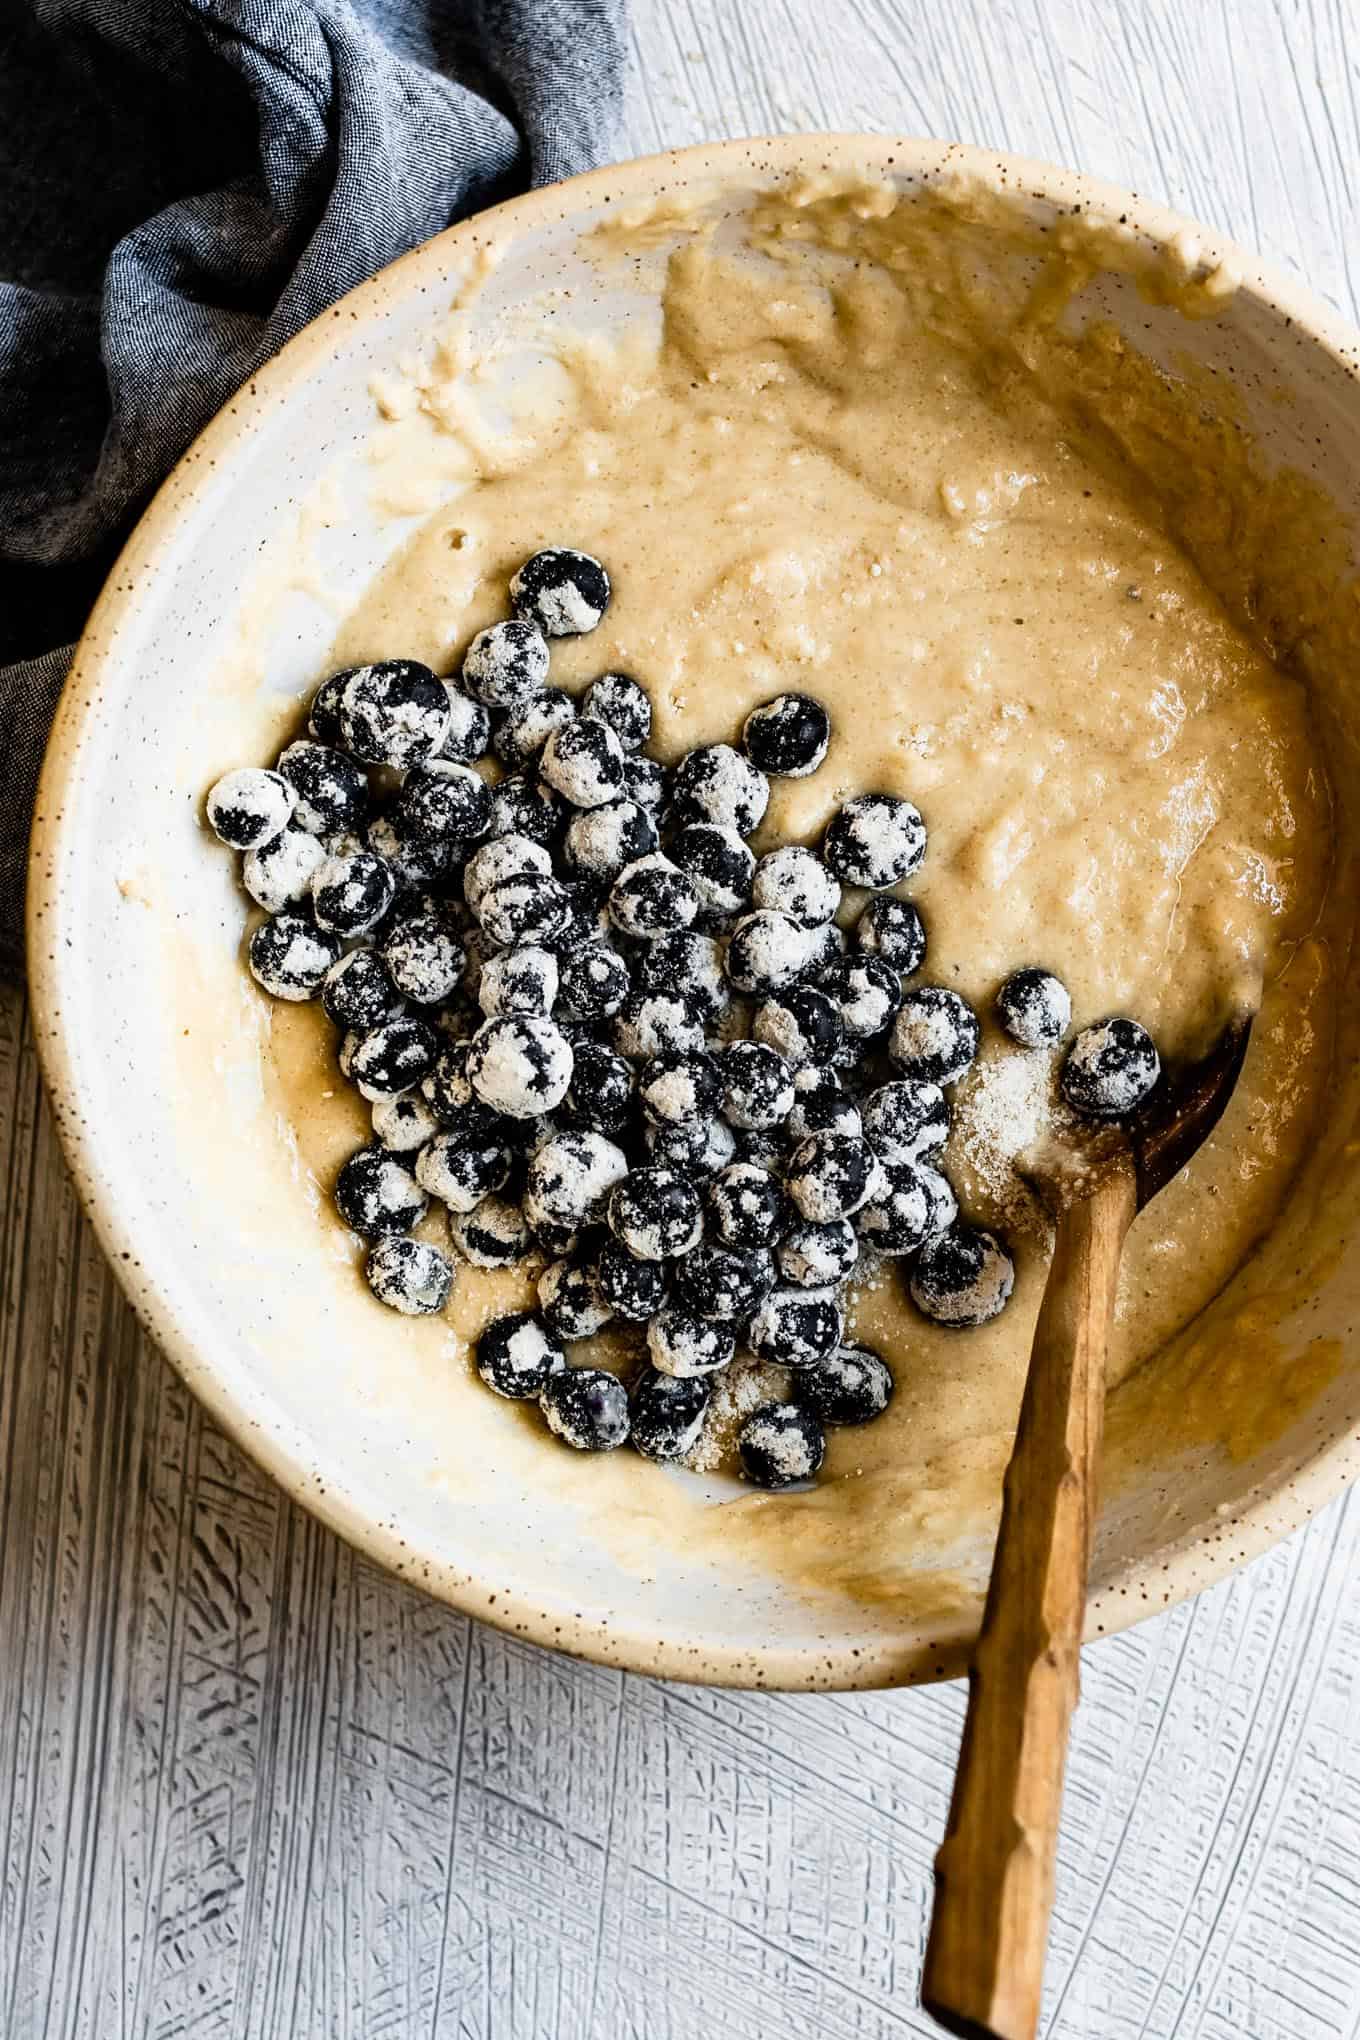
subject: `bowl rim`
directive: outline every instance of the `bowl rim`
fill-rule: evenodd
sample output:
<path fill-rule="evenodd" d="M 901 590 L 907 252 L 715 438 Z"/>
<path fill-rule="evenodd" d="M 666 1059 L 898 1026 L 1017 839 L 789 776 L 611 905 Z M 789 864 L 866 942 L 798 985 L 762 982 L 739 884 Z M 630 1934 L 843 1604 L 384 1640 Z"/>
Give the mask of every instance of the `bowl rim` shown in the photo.
<path fill-rule="evenodd" d="M 782 180 L 805 174 L 852 174 L 923 188 L 957 174 L 972 175 L 1044 205 L 1121 217 L 1135 236 L 1155 247 L 1192 235 L 1206 264 L 1230 263 L 1243 289 L 1283 316 L 1349 376 L 1360 380 L 1360 333 L 1292 277 L 1199 222 L 1103 180 L 1011 153 L 936 140 L 847 132 L 760 136 L 705 143 L 626 160 L 511 199 L 441 232 L 376 273 L 303 328 L 224 405 L 175 464 L 129 535 L 93 607 L 62 690 L 40 779 L 28 865 L 27 940 L 31 1012 L 39 1060 L 61 1146 L 83 1208 L 141 1324 L 215 1421 L 289 1495 L 364 1554 L 461 1611 L 528 1639 L 611 1667 L 720 1686 L 848 1690 L 926 1681 L 963 1670 L 964 1652 L 909 1637 L 858 1646 L 830 1640 L 816 1646 L 687 1644 L 657 1634 L 658 1625 L 612 1620 L 609 1611 L 567 1614 L 528 1593 L 496 1589 L 442 1560 L 423 1558 L 316 1459 L 295 1428 L 253 1413 L 178 1320 L 173 1270 L 146 1266 L 117 1176 L 102 1150 L 77 1029 L 67 1026 L 63 997 L 79 951 L 79 923 L 67 915 L 63 815 L 80 773 L 84 739 L 105 668 L 116 663 L 120 624 L 146 600 L 161 540 L 235 447 L 247 442 L 334 343 L 332 321 L 363 322 L 390 301 L 447 278 L 451 267 L 483 246 L 610 202 L 654 200 L 686 186 Z M 1340 1491 L 1356 1468 L 1360 1424 L 1324 1439 L 1293 1476 L 1215 1521 L 1215 1537 L 1129 1563 L 1088 1601 L 1086 1638 L 1113 1633 L 1202 1589 L 1292 1532 Z"/>

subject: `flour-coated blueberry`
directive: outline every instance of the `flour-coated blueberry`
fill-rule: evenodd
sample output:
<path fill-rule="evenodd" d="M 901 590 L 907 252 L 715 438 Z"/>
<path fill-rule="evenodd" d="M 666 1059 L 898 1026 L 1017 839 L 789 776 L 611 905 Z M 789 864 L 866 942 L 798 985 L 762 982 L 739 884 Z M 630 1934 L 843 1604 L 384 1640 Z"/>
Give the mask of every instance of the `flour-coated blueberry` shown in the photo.
<path fill-rule="evenodd" d="M 366 1279 L 375 1296 L 386 1305 L 406 1316 L 435 1315 L 445 1307 L 453 1284 L 453 1269 L 447 1257 L 435 1246 L 406 1237 L 394 1237 L 380 1241 L 371 1249 L 365 1264 Z"/>
<path fill-rule="evenodd" d="M 540 1314 L 524 1310 L 498 1316 L 486 1325 L 476 1340 L 474 1365 L 481 1380 L 497 1394 L 507 1399 L 524 1400 L 535 1399 L 553 1376 L 564 1372 L 567 1362 L 562 1346 Z"/>
<path fill-rule="evenodd" d="M 334 1192 L 336 1205 L 346 1225 L 363 1236 L 375 1239 L 409 1233 L 428 1210 L 428 1198 L 404 1163 L 380 1145 L 363 1146 L 348 1158 L 338 1173 Z"/>
<path fill-rule="evenodd" d="M 969 1068 L 977 1055 L 981 1030 L 975 1013 L 961 995 L 947 987 L 928 985 L 909 988 L 903 996 L 889 1039 L 889 1060 L 906 1077 L 941 1085 L 953 1082 Z"/>
<path fill-rule="evenodd" d="M 285 775 L 260 767 L 240 767 L 226 773 L 216 781 L 206 797 L 206 818 L 222 842 L 242 852 L 270 843 L 286 827 L 294 811 L 296 794 Z"/>
<path fill-rule="evenodd" d="M 467 648 L 462 669 L 462 683 L 469 696 L 486 707 L 510 712 L 524 705 L 545 688 L 549 667 L 549 651 L 544 635 L 532 619 L 513 618 L 495 623 L 477 633 Z"/>
<path fill-rule="evenodd" d="M 262 922 L 252 934 L 248 948 L 249 969 L 259 986 L 273 997 L 293 1004 L 308 1001 L 321 993 L 327 974 L 340 956 L 340 938 L 318 926 L 311 911 L 283 911 Z"/>
<path fill-rule="evenodd" d="M 450 719 L 449 698 L 443 682 L 418 661 L 395 659 L 350 669 L 339 698 L 339 725 L 344 748 L 361 763 L 408 769 L 437 754 L 447 734 Z"/>
<path fill-rule="evenodd" d="M 571 548 L 545 548 L 528 558 L 510 579 L 510 598 L 517 616 L 531 618 L 548 638 L 585 634 L 597 627 L 611 600 L 610 578 L 603 564 L 590 554 Z"/>

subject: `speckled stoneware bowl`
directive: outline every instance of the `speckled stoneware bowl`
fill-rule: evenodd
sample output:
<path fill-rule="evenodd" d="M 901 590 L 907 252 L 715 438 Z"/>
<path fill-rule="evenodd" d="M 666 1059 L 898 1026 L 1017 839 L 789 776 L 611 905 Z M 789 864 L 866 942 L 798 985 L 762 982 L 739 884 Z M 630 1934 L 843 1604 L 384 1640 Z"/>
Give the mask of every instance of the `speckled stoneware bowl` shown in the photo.
<path fill-rule="evenodd" d="M 1206 361 L 1231 385 L 1267 460 L 1307 472 L 1349 513 L 1360 507 L 1360 400 L 1352 335 L 1297 289 L 1188 223 L 1119 192 L 1051 168 L 928 143 L 879 137 L 792 138 L 721 145 L 619 167 L 513 202 L 436 239 L 354 293 L 295 340 L 206 430 L 155 499 L 110 578 L 80 647 L 53 734 L 33 841 L 29 935 L 36 1031 L 68 1159 L 99 1236 L 147 1326 L 219 1422 L 298 1499 L 374 1558 L 461 1608 L 538 1640 L 643 1671 L 732 1684 L 852 1688 L 957 1670 L 979 1611 L 990 1540 L 919 1554 L 920 1597 L 868 1606 L 724 1565 L 650 1550 L 645 1516 L 619 1536 L 545 1492 L 505 1504 L 492 1462 L 470 1486 L 451 1453 L 460 1408 L 451 1383 L 408 1358 L 398 1321 L 338 1299 L 352 1281 L 260 1099 L 258 1002 L 241 974 L 242 897 L 199 819 L 203 789 L 227 764 L 262 756 L 316 679 L 347 591 L 358 592 L 408 526 L 377 526 L 347 494 L 373 421 L 372 376 L 417 349 L 490 243 L 502 258 L 475 303 L 474 323 L 569 285 L 571 317 L 609 325 L 636 306 L 604 291 L 578 252 L 582 232 L 664 195 L 716 189 L 736 213 L 771 182 L 823 170 L 912 186 L 945 178 L 1007 187 L 1046 231 L 1082 212 L 1122 222 L 1130 246 L 1177 246 L 1190 271 L 1232 264 L 1241 284 L 1212 317 L 1191 321 L 1140 293 L 1132 274 L 1097 275 L 1072 315 L 1111 318 L 1155 356 Z M 1344 1154 L 1355 1110 L 1346 1100 L 1311 1194 L 1342 1214 L 1322 1277 L 1283 1309 L 1262 1366 L 1279 1366 L 1279 1422 L 1234 1427 L 1229 1371 L 1218 1432 L 1190 1450 L 1111 1417 L 1112 1453 L 1089 1612 L 1091 1634 L 1123 1625 L 1245 1562 L 1334 1495 L 1358 1463 L 1360 1346 L 1349 1342 L 1360 1257 L 1347 1249 L 1355 1167 Z M 307 594 L 270 607 L 250 591 L 323 475 L 336 478 L 321 539 L 329 601 Z M 968 1583 L 957 1606 L 929 1591 L 935 1573 Z M 1224 1349 L 1249 1336 L 1228 1313 Z M 242 655 L 242 625 L 264 637 Z"/>

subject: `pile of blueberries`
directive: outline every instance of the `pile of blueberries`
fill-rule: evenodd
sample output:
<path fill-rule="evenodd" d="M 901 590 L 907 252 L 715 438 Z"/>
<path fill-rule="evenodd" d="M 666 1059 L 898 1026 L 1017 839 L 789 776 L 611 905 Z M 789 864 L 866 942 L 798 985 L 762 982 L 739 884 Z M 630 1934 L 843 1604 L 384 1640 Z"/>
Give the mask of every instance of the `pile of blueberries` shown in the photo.
<path fill-rule="evenodd" d="M 220 839 L 243 853 L 243 886 L 266 915 L 249 938 L 249 968 L 268 994 L 320 1003 L 340 1032 L 339 1067 L 372 1106 L 373 1139 L 344 1162 L 334 1192 L 343 1221 L 371 1244 L 365 1272 L 376 1297 L 404 1314 L 438 1313 L 454 1281 L 450 1258 L 412 1232 L 438 1199 L 456 1255 L 487 1269 L 546 1254 L 537 1309 L 495 1319 L 477 1345 L 480 1378 L 501 1396 L 537 1400 L 556 1436 L 587 1452 L 631 1444 L 656 1460 L 681 1459 L 698 1440 L 716 1376 L 742 1346 L 790 1371 L 792 1400 L 757 1409 L 737 1440 L 748 1478 L 778 1488 L 817 1473 L 829 1424 L 863 1423 L 886 1408 L 894 1382 L 880 1355 L 844 1342 L 843 1287 L 864 1251 L 908 1261 L 910 1298 L 934 1322 L 964 1328 L 993 1318 L 1010 1298 L 1014 1267 L 997 1237 L 960 1221 L 954 1191 L 937 1164 L 951 1125 L 945 1092 L 977 1055 L 979 1018 L 955 990 L 916 982 L 927 940 L 918 910 L 892 891 L 921 867 L 927 830 L 912 802 L 879 792 L 853 797 L 832 816 L 818 853 L 795 844 L 752 853 L 774 776 L 809 776 L 826 758 L 831 721 L 816 699 L 786 692 L 748 716 L 739 746 L 704 744 L 669 769 L 647 755 L 652 705 L 634 678 L 606 671 L 576 701 L 549 683 L 549 640 L 592 630 L 611 600 L 607 570 L 587 553 L 553 548 L 530 557 L 510 581 L 512 615 L 474 637 L 455 680 L 412 660 L 387 660 L 334 674 L 315 693 L 306 730 L 269 768 L 238 768 L 211 788 L 206 814 Z M 1136 1022 L 1115 1018 L 1074 1037 L 1062 1069 L 1068 1102 L 1096 1119 L 1131 1112 L 1158 1078 L 1157 1050 Z M 1000 989 L 996 1016 L 1013 1039 L 1054 1047 L 1071 1023 L 1066 988 L 1047 971 L 1022 969 Z M 566 1347 L 621 1319 L 645 1328 L 647 1359 L 630 1391 L 611 1371 L 568 1364 Z M 868 895 L 847 938 L 836 918 L 847 886 Z"/>

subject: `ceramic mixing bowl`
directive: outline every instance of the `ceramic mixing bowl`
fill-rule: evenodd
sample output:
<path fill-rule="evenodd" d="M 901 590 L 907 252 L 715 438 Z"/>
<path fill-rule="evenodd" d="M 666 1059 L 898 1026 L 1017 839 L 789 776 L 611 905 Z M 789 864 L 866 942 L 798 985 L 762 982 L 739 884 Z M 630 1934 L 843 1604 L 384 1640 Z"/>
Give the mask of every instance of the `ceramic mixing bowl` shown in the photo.
<path fill-rule="evenodd" d="M 642 1671 L 734 1684 L 849 1688 L 957 1670 L 981 1607 L 991 1528 L 911 1553 L 912 1593 L 872 1602 L 758 1573 L 734 1547 L 721 1564 L 655 1544 L 644 1509 L 601 1522 L 580 1485 L 563 1497 L 508 1412 L 505 1457 L 464 1437 L 467 1398 L 484 1394 L 457 1364 L 363 1296 L 260 1084 L 263 1005 L 242 972 L 243 897 L 200 819 L 203 790 L 226 765 L 266 757 L 320 675 L 340 615 L 412 524 L 371 515 L 364 454 L 383 380 L 420 350 L 474 272 L 473 330 L 507 316 L 527 335 L 537 313 L 607 330 L 639 315 L 639 289 L 609 285 L 582 255 L 583 236 L 603 219 L 653 253 L 665 226 L 642 221 L 652 203 L 702 192 L 740 222 L 758 191 L 811 172 L 916 190 L 937 182 L 1011 194 L 1035 241 L 998 236 L 995 265 L 1014 282 L 1075 219 L 1108 227 L 1108 252 L 1065 316 L 1107 320 L 1177 375 L 1188 361 L 1211 367 L 1268 467 L 1294 469 L 1347 516 L 1360 508 L 1360 400 L 1352 335 L 1294 286 L 1174 215 L 1063 171 L 936 144 L 878 137 L 788 138 L 717 145 L 611 169 L 517 200 L 437 238 L 362 287 L 304 332 L 248 385 L 191 448 L 139 524 L 94 611 L 60 704 L 33 834 L 29 933 L 35 1025 L 54 1107 L 80 1195 L 144 1323 L 218 1422 L 297 1499 L 372 1557 L 458 1607 L 540 1641 Z M 1260 1281 L 1215 1303 L 1193 1385 L 1206 1413 L 1197 1443 L 1140 1420 L 1136 1380 L 1112 1402 L 1106 1497 L 1092 1579 L 1090 1632 L 1118 1627 L 1208 1583 L 1290 1531 L 1341 1487 L 1357 1463 L 1360 1417 L 1355 1100 L 1342 1091 L 1285 1220 L 1267 1317 Z M 1345 700 L 1328 710 L 1338 789 L 1360 788 Z M 1169 265 L 1203 284 L 1192 319 L 1150 284 Z M 1325 1209 L 1326 1253 L 1306 1248 Z M 305 545 L 309 574 L 282 574 Z"/>

